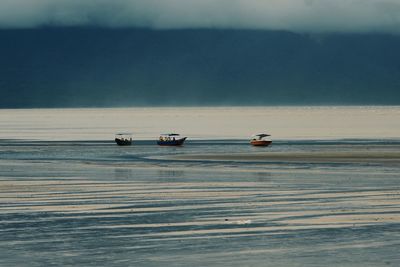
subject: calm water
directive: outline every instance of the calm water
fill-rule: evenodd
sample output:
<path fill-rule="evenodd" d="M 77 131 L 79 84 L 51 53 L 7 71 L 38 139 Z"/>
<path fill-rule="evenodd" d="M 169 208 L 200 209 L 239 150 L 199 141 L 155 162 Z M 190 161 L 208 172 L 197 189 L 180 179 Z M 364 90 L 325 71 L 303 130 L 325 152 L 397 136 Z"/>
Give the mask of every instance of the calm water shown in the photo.
<path fill-rule="evenodd" d="M 17 110 L 0 110 L 0 138 L 5 139 L 71 140 L 111 140 L 116 132 L 134 132 L 135 139 L 146 140 L 157 138 L 160 133 L 177 132 L 188 136 L 192 139 L 247 139 L 252 133 L 267 132 L 273 135 L 274 140 L 323 139 L 343 139 L 347 138 L 366 139 L 400 139 L 400 106 L 342 107 L 332 107 L 231 107 L 209 108 L 141 108 L 97 109 L 55 109 Z"/>
<path fill-rule="evenodd" d="M 400 266 L 400 167 L 398 162 L 322 162 L 175 160 L 174 156 L 223 153 L 306 152 L 399 151 L 400 143 L 396 137 L 398 124 L 392 120 L 400 115 L 397 108 L 366 108 L 352 107 L 350 116 L 361 129 L 370 129 L 370 132 L 357 135 L 360 129 L 348 130 L 349 118 L 333 121 L 331 126 L 324 122 L 319 124 L 323 112 L 332 117 L 345 113 L 346 108 L 310 108 L 298 124 L 308 123 L 296 132 L 277 118 L 266 124 L 268 130 L 280 133 L 286 128 L 291 130 L 266 149 L 251 148 L 240 136 L 259 131 L 250 118 L 260 113 L 260 109 L 241 108 L 215 115 L 208 109 L 198 109 L 199 120 L 192 120 L 196 109 L 162 109 L 165 119 L 170 124 L 180 110 L 188 113 L 185 126 L 178 123 L 174 131 L 199 133 L 182 148 L 157 147 L 150 137 L 167 128 L 166 122 L 158 117 L 161 109 L 141 110 L 137 109 L 0 111 L 0 244 L 0 266 L 58 266 L 62 265 L 101 266 Z M 114 129 L 136 131 L 141 138 L 132 147 L 116 147 L 111 140 Z M 280 118 L 290 122 L 290 114 L 297 114 L 301 109 L 270 108 L 263 115 L 284 113 Z M 313 141 L 315 132 L 322 133 L 326 140 Z M 205 140 L 220 134 L 223 140 Z M 216 127 L 207 126 L 207 115 Z M 146 118 L 160 123 L 150 126 Z M 369 116 L 371 125 L 361 120 Z M 107 113 L 119 114 L 118 120 Z M 378 132 L 386 135 L 376 138 Z M 245 131 L 237 125 L 247 126 Z"/>

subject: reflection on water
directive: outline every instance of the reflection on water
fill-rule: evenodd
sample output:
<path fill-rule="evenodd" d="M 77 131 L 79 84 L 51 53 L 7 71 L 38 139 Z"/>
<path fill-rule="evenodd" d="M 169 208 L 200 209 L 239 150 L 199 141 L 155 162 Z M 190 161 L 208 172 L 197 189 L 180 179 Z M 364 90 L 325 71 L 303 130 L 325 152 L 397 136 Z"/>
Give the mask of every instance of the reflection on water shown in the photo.
<path fill-rule="evenodd" d="M 21 142 L 0 141 L 0 266 L 58 266 L 63 265 L 100 266 L 398 266 L 400 245 L 400 206 L 399 165 L 378 164 L 318 164 L 282 162 L 278 163 L 221 161 L 175 161 L 171 155 L 215 153 L 254 153 L 246 142 L 193 142 L 178 150 L 161 149 L 145 142 L 122 150 L 110 142 L 89 144 L 48 142 Z M 269 151 L 323 151 L 352 150 L 367 146 L 374 151 L 398 149 L 398 142 L 384 143 L 367 141 L 361 144 L 348 142 L 321 143 L 309 145 L 301 142 L 277 142 Z"/>
<path fill-rule="evenodd" d="M 272 180 L 272 175 L 274 174 L 267 172 L 258 172 L 254 173 L 254 175 L 256 178 L 258 182 L 268 182 Z"/>
<path fill-rule="evenodd" d="M 118 180 L 119 179 L 131 179 L 133 176 L 133 171 L 132 169 L 122 168 L 115 168 L 114 171 L 114 178 Z"/>
<path fill-rule="evenodd" d="M 162 169 L 158 170 L 158 177 L 164 178 L 162 177 L 175 178 L 180 178 L 184 177 L 185 173 L 183 170 L 178 170 L 170 169 L 164 170 L 166 169 Z"/>

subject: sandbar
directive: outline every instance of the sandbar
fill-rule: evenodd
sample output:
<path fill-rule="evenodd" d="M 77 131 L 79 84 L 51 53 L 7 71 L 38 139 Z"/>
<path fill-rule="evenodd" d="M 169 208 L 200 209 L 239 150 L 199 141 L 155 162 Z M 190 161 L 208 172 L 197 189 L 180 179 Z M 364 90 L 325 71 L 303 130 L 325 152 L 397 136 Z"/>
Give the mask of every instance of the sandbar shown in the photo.
<path fill-rule="evenodd" d="M 214 161 L 246 161 L 269 162 L 314 162 L 327 163 L 331 162 L 358 163 L 356 162 L 365 163 L 391 163 L 400 164 L 400 152 L 392 151 L 378 151 L 334 152 L 331 151 L 327 152 L 314 152 L 311 151 L 307 152 L 271 152 L 237 153 L 203 154 L 177 155 L 172 158 L 178 160 L 191 160 Z"/>

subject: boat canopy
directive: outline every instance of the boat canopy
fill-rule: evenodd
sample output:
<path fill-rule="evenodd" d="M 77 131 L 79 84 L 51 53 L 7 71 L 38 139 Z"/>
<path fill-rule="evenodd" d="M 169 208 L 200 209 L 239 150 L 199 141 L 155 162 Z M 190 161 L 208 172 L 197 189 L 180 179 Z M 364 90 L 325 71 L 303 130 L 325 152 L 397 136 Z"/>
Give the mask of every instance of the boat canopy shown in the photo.
<path fill-rule="evenodd" d="M 133 134 L 131 133 L 116 133 L 115 136 L 118 137 L 132 137 Z"/>
<path fill-rule="evenodd" d="M 253 137 L 257 137 L 262 138 L 267 137 L 272 135 L 266 134 L 254 134 Z"/>
<path fill-rule="evenodd" d="M 180 134 L 172 133 L 169 133 L 165 134 L 160 134 L 160 136 L 167 137 L 175 137 L 180 136 Z"/>

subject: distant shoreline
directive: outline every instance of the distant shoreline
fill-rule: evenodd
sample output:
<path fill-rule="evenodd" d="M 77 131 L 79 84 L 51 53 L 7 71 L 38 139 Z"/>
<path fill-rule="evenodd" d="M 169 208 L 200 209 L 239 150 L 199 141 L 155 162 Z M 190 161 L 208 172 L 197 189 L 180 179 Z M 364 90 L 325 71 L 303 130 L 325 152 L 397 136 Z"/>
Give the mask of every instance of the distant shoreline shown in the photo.
<path fill-rule="evenodd" d="M 285 108 L 399 108 L 400 104 L 278 104 L 274 105 L 270 104 L 264 105 L 143 105 L 109 106 L 66 106 L 48 107 L 44 106 L 32 107 L 0 107 L 0 111 L 5 110 L 73 110 L 86 110 L 109 109 L 176 109 L 174 108 L 183 109 L 210 109 L 241 108 Z"/>

